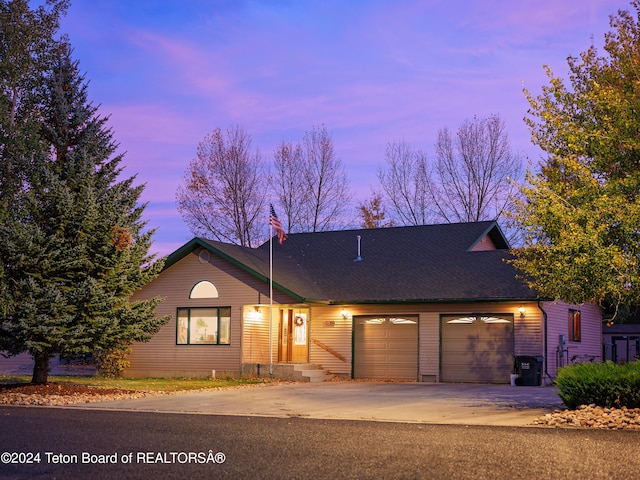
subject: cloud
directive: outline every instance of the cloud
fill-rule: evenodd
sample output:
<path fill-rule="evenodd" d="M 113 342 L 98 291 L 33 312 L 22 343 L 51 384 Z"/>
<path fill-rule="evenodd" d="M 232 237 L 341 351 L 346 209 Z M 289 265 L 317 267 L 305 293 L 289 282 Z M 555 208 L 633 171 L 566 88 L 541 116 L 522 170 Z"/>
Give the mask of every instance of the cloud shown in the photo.
<path fill-rule="evenodd" d="M 180 245 L 189 236 L 174 206 L 175 191 L 200 140 L 213 129 L 237 123 L 245 127 L 267 159 L 281 139 L 297 141 L 314 125 L 325 124 L 333 135 L 336 151 L 348 168 L 353 186 L 360 190 L 360 200 L 368 196 L 388 142 L 403 139 L 432 155 L 438 128 L 456 129 L 465 118 L 498 113 L 506 122 L 515 151 L 534 151 L 522 119 L 527 109 L 521 82 L 534 92 L 547 82 L 541 64 L 566 67 L 566 57 L 588 49 L 593 34 L 596 43 L 608 29 L 608 15 L 616 12 L 610 0 L 559 1 L 555 0 L 430 0 L 346 2 L 342 0 L 258 2 L 206 2 L 96 0 L 89 5 L 72 6 L 65 24 L 75 29 L 70 34 L 83 68 L 88 70 L 91 97 L 102 104 L 101 111 L 111 115 L 110 124 L 125 156 L 126 174 L 138 173 L 138 181 L 147 184 L 143 199 L 150 202 L 151 224 L 160 225 L 159 240 L 166 245 Z"/>

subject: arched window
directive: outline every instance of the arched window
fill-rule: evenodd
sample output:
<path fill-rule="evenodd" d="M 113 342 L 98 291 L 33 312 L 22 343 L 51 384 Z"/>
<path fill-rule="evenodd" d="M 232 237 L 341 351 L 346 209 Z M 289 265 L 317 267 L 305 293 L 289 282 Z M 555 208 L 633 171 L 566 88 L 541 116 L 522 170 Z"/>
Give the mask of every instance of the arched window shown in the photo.
<path fill-rule="evenodd" d="M 192 287 L 189 297 L 190 299 L 213 298 L 218 298 L 218 292 L 215 286 L 211 282 L 207 281 L 201 281 L 196 284 Z"/>

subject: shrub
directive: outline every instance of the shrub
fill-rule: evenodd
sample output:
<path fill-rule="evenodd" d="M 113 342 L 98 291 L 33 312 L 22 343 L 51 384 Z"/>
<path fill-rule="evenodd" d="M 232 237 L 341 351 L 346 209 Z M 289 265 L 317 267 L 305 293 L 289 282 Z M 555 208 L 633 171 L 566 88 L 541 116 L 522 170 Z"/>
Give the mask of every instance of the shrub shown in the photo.
<path fill-rule="evenodd" d="M 116 378 L 121 376 L 125 369 L 129 367 L 130 363 L 127 359 L 127 357 L 131 351 L 131 347 L 124 347 L 105 350 L 101 350 L 94 352 L 94 361 L 99 374 L 107 378 Z"/>
<path fill-rule="evenodd" d="M 609 361 L 601 364 L 585 363 L 568 366 L 560 370 L 554 384 L 560 389 L 559 395 L 564 404 L 570 409 L 574 409 L 581 405 L 588 405 L 593 404 L 603 407 L 617 407 L 640 408 L 640 361 L 619 365 Z"/>

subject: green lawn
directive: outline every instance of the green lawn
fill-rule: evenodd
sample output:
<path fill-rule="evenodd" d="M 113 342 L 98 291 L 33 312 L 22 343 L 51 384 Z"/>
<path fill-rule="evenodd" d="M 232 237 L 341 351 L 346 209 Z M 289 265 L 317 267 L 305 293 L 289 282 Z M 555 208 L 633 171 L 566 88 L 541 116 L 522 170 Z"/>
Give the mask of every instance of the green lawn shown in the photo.
<path fill-rule="evenodd" d="M 176 391 L 196 390 L 254 384 L 267 383 L 269 380 L 253 378 L 223 378 L 219 379 L 197 378 L 120 378 L 114 379 L 91 376 L 49 376 L 48 383 L 60 383 L 132 390 L 163 391 L 167 392 Z M 0 376 L 0 384 L 15 383 L 27 383 L 31 381 L 31 376 Z"/>

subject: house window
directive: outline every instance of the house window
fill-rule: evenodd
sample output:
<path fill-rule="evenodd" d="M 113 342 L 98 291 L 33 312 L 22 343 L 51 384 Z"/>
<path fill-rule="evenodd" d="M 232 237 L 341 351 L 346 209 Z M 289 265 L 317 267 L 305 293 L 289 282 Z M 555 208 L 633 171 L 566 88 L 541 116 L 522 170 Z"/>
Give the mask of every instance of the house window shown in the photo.
<path fill-rule="evenodd" d="M 570 341 L 579 342 L 581 341 L 581 315 L 579 310 L 569 309 L 568 314 L 568 321 L 569 339 Z"/>
<path fill-rule="evenodd" d="M 179 345 L 226 345 L 230 344 L 230 334 L 231 312 L 230 307 L 210 307 L 208 308 L 178 308 L 177 313 L 177 339 L 176 343 Z"/>

